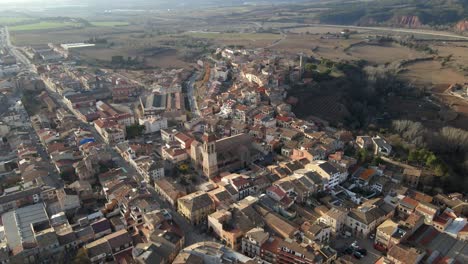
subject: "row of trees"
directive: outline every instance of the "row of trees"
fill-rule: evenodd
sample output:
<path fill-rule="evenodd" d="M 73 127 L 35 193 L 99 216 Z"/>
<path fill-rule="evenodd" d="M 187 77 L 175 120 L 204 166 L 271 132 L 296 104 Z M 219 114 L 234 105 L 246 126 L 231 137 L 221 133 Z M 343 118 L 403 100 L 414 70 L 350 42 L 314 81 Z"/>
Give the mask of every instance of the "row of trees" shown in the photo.
<path fill-rule="evenodd" d="M 455 154 L 453 153 L 465 154 L 468 150 L 468 131 L 462 129 L 451 127 L 444 127 L 437 131 L 433 131 L 426 128 L 419 122 L 408 120 L 395 120 L 392 124 L 393 129 L 405 139 L 405 140 L 419 148 L 425 148 L 427 147 L 439 153 L 444 153 Z"/>
<path fill-rule="evenodd" d="M 425 127 L 419 122 L 408 120 L 395 120 L 392 124 L 393 130 L 401 136 L 404 140 L 410 144 L 408 148 L 408 161 L 414 164 L 420 165 L 432 169 L 435 175 L 440 176 L 446 176 L 443 180 L 450 190 L 462 191 L 468 189 L 468 178 L 464 177 L 468 174 L 468 131 L 462 129 L 450 127 L 446 127 L 436 130 L 432 130 Z"/>

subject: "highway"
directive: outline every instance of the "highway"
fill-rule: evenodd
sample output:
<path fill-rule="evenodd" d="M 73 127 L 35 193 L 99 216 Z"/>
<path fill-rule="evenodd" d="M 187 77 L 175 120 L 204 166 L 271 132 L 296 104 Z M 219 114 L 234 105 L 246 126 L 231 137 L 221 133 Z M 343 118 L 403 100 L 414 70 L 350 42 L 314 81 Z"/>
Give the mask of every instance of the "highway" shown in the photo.
<path fill-rule="evenodd" d="M 381 27 L 371 27 L 351 26 L 343 25 L 323 24 L 309 24 L 304 27 L 310 26 L 311 27 L 328 27 L 354 29 L 370 30 L 381 31 L 386 31 L 399 33 L 403 33 L 423 35 L 431 36 L 444 37 L 453 38 L 463 40 L 468 40 L 468 36 L 456 35 L 458 34 L 448 32 L 438 31 L 419 29 L 399 28 Z"/>
<path fill-rule="evenodd" d="M 19 62 L 28 70 L 32 72 L 37 72 L 35 67 L 24 54 L 19 51 L 18 48 L 12 45 L 8 28 L 7 26 L 6 26 L 1 29 L 1 33 L 2 45 L 6 46 L 9 50 L 10 52 L 17 60 Z"/>

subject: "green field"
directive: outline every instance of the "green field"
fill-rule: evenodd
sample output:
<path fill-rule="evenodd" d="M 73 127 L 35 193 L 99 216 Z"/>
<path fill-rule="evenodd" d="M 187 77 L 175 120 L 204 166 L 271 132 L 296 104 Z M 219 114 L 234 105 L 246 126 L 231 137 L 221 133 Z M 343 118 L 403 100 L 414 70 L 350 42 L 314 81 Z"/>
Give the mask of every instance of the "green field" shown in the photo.
<path fill-rule="evenodd" d="M 9 25 L 26 21 L 31 20 L 32 20 L 32 18 L 24 17 L 8 17 L 0 16 L 0 25 Z"/>
<path fill-rule="evenodd" d="M 92 20 L 91 25 L 99 27 L 111 27 L 124 26 L 128 26 L 129 24 L 128 22 L 114 21 L 93 21 Z"/>
<path fill-rule="evenodd" d="M 65 28 L 76 27 L 80 27 L 82 24 L 74 22 L 51 22 L 41 21 L 41 22 L 30 24 L 20 25 L 9 27 L 10 32 L 11 31 L 28 31 L 41 30 L 54 29 Z"/>

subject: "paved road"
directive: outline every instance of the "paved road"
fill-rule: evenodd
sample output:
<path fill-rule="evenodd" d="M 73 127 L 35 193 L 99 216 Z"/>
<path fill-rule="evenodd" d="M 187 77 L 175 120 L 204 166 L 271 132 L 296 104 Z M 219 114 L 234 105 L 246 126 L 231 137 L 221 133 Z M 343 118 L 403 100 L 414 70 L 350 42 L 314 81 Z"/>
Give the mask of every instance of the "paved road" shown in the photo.
<path fill-rule="evenodd" d="M 385 31 L 401 33 L 405 33 L 423 35 L 433 36 L 444 37 L 459 39 L 464 40 L 468 40 L 468 36 L 456 35 L 458 34 L 448 32 L 436 31 L 427 30 L 419 29 L 394 28 L 384 27 L 368 27 L 352 26 L 340 25 L 320 24 L 311 24 L 307 26 L 318 27 L 331 27 L 340 28 L 359 29 L 370 30 Z"/>
<path fill-rule="evenodd" d="M 19 51 L 18 48 L 12 45 L 8 28 L 6 25 L 1 31 L 2 44 L 4 44 L 9 50 L 14 57 L 25 67 L 30 71 L 35 72 L 36 72 L 36 68 L 35 67 L 24 54 Z"/>
<path fill-rule="evenodd" d="M 199 76 L 199 74 L 198 72 L 194 72 L 194 74 L 192 75 L 187 83 L 187 94 L 189 102 L 190 111 L 193 113 L 194 117 L 199 117 L 200 115 L 200 113 L 195 95 L 194 94 L 195 87 L 195 83 Z"/>
<path fill-rule="evenodd" d="M 374 264 L 381 256 L 382 258 L 382 253 L 374 249 L 372 240 L 368 238 L 357 238 L 353 237 L 347 238 L 337 237 L 339 238 L 332 239 L 331 242 L 331 246 L 341 252 L 348 247 L 355 241 L 357 241 L 358 246 L 367 250 L 367 256 L 364 257 L 358 261 L 356 260 L 359 263 L 370 264 Z"/>

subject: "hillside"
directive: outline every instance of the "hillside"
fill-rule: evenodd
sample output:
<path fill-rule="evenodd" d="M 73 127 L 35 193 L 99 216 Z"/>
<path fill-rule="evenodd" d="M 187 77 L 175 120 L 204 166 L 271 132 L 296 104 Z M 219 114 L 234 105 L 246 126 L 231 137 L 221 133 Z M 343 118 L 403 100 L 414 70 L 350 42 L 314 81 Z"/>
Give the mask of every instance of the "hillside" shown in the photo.
<path fill-rule="evenodd" d="M 468 30 L 468 0 L 373 0 L 375 1 L 358 3 L 354 2 L 347 2 L 340 4 L 333 4 L 328 6 L 330 9 L 320 14 L 319 18 L 321 23 L 342 24 L 369 25 L 378 25 L 399 26 L 416 28 L 421 27 L 452 27 L 460 31 L 464 31 Z"/>

